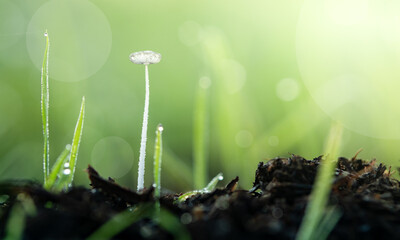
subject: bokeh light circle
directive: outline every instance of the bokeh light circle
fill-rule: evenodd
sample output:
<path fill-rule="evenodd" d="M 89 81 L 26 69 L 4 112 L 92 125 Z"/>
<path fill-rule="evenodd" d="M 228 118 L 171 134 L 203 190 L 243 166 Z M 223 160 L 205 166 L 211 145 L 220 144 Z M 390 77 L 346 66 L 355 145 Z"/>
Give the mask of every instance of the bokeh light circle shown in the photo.
<path fill-rule="evenodd" d="M 298 97 L 300 90 L 300 88 L 298 83 L 295 79 L 289 78 L 284 78 L 279 81 L 276 87 L 276 93 L 279 99 L 283 100 L 284 101 L 292 101 Z"/>
<path fill-rule="evenodd" d="M 104 176 L 108 176 L 114 178 L 120 178 L 127 174 L 131 170 L 134 159 L 134 154 L 132 149 L 128 142 L 121 138 L 116 136 L 110 136 L 101 139 L 94 145 L 91 156 L 91 160 L 94 167 Z"/>
<path fill-rule="evenodd" d="M 388 139 L 400 139 L 400 133 L 400 93 L 400 1 L 374 0 L 305 0 L 298 22 L 296 44 L 298 64 L 304 82 L 310 93 L 318 105 L 330 116 L 335 120 L 340 121 L 346 128 L 367 136 Z"/>
<path fill-rule="evenodd" d="M 60 81 L 71 82 L 82 80 L 88 78 L 99 70 L 105 63 L 110 53 L 112 42 L 112 37 L 110 25 L 107 19 L 101 10 L 92 3 L 86 0 L 53 0 L 46 3 L 38 9 L 32 18 L 28 26 L 27 33 L 27 46 L 30 57 L 37 68 L 41 70 L 45 42 L 44 33 L 47 28 L 50 39 L 50 52 L 49 73 L 50 77 Z"/>

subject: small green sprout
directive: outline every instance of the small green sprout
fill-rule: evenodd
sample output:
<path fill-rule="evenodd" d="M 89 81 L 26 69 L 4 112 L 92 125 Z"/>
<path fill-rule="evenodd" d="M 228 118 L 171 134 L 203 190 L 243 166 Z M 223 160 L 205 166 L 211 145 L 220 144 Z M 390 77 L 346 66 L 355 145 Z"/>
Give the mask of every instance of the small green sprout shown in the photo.
<path fill-rule="evenodd" d="M 214 177 L 209 183 L 206 187 L 200 190 L 188 191 L 190 192 L 185 193 L 178 197 L 177 202 L 183 202 L 190 197 L 197 194 L 200 194 L 212 192 L 216 187 L 217 183 L 222 180 L 223 180 L 223 175 L 224 174 L 220 173 Z"/>
<path fill-rule="evenodd" d="M 161 175 L 162 155 L 162 133 L 164 129 L 162 125 L 160 123 L 157 127 L 156 134 L 155 148 L 154 155 L 154 176 L 155 198 L 160 198 L 161 184 Z"/>
<path fill-rule="evenodd" d="M 161 193 L 161 174 L 162 154 L 162 132 L 164 129 L 163 127 L 160 123 L 157 127 L 156 134 L 155 146 L 154 155 L 154 169 L 153 167 L 154 175 L 154 189 L 155 187 L 154 195 L 156 199 L 156 215 L 159 216 L 160 212 L 160 201 L 159 201 Z"/>
<path fill-rule="evenodd" d="M 49 35 L 46 30 L 44 35 L 46 39 L 46 43 L 41 74 L 41 107 L 43 128 L 44 144 L 43 164 L 44 178 L 44 187 L 48 190 L 52 189 L 55 190 L 59 190 L 71 184 L 73 179 L 78 151 L 82 133 L 84 116 L 85 103 L 85 99 L 83 96 L 80 112 L 76 126 L 72 143 L 72 145 L 67 145 L 64 150 L 57 159 L 50 172 L 49 171 L 49 163 L 50 159 L 49 154 L 49 122 L 48 118 L 49 106 L 49 80 L 48 73 L 49 51 L 50 42 L 49 39 Z"/>
<path fill-rule="evenodd" d="M 147 134 L 148 117 L 149 109 L 149 83 L 148 64 L 155 64 L 161 61 L 161 54 L 151 51 L 141 51 L 132 53 L 129 57 L 132 62 L 136 64 L 145 64 L 145 102 L 142 127 L 141 140 L 139 160 L 138 167 L 138 181 L 137 190 L 139 191 L 143 189 L 144 187 L 145 159 L 146 150 Z"/>

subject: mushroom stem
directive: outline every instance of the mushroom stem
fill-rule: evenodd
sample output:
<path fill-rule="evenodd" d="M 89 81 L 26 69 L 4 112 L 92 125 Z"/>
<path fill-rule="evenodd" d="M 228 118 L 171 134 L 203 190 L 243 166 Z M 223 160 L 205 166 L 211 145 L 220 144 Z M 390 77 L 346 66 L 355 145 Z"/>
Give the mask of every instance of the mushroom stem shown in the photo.
<path fill-rule="evenodd" d="M 148 68 L 148 64 L 145 64 L 145 102 L 143 120 L 141 138 L 140 153 L 139 157 L 138 174 L 138 182 L 137 189 L 138 191 L 144 188 L 144 183 L 145 161 L 146 150 L 147 134 L 148 118 L 149 112 L 149 79 Z"/>

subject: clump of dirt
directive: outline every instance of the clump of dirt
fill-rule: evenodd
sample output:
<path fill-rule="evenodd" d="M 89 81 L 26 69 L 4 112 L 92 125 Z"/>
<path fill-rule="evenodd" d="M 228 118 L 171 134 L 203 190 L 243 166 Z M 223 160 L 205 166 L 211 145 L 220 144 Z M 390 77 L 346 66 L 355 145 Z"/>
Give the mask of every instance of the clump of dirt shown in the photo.
<path fill-rule="evenodd" d="M 217 189 L 213 192 L 193 195 L 183 202 L 176 201 L 181 194 L 166 194 L 161 197 L 160 202 L 162 208 L 167 209 L 181 221 L 182 226 L 186 228 L 192 239 L 294 239 L 301 223 L 312 188 L 321 157 L 309 160 L 293 155 L 288 158 L 276 158 L 264 163 L 259 163 L 255 174 L 254 187 L 250 190 L 236 189 L 239 181 L 238 177 L 232 180 L 226 187 Z M 56 194 L 45 191 L 40 184 L 27 181 L 4 182 L 0 184 L 0 195 L 9 197 L 0 204 L 0 239 L 5 236 L 5 226 L 11 210 L 20 194 L 24 194 L 33 200 L 37 213 L 26 218 L 26 227 L 23 234 L 25 239 L 83 239 L 87 237 L 116 214 L 138 204 L 155 202 L 152 187 L 140 193 L 119 186 L 113 179 L 103 179 L 90 165 L 87 171 L 91 182 L 91 189 L 80 187 L 71 188 L 69 191 Z M 391 176 L 391 171 L 382 164 L 378 164 L 374 161 L 339 158 L 332 187 L 329 204 L 336 205 L 343 215 L 329 236 L 328 239 L 397 239 L 400 234 L 400 195 L 399 182 Z M 142 218 L 115 236 L 114 239 L 174 239 L 174 234 L 161 227 L 154 219 Z"/>

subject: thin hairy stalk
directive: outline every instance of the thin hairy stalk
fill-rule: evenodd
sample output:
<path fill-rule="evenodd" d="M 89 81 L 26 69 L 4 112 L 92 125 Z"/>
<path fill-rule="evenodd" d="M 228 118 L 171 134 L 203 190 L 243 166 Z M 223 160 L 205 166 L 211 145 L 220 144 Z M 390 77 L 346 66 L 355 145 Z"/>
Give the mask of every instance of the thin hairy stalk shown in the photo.
<path fill-rule="evenodd" d="M 143 120 L 141 138 L 140 153 L 139 157 L 138 174 L 138 181 L 137 190 L 139 191 L 144 188 L 144 184 L 145 162 L 146 149 L 147 135 L 147 127 L 148 123 L 149 107 L 149 79 L 148 68 L 148 64 L 145 64 L 145 92 L 146 90 L 145 97 L 145 102 Z"/>

